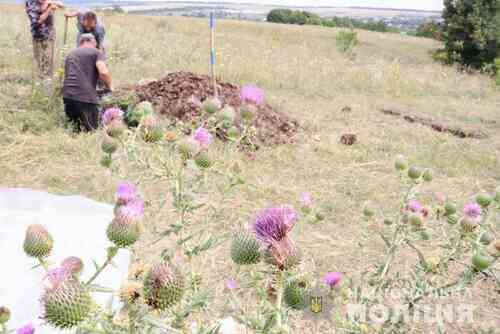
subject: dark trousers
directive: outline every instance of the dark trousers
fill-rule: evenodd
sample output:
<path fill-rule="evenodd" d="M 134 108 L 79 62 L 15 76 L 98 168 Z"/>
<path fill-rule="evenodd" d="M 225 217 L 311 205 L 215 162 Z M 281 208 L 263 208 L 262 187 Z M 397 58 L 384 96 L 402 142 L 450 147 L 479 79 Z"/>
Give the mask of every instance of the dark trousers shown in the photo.
<path fill-rule="evenodd" d="M 97 129 L 99 125 L 99 112 L 98 105 L 76 101 L 71 99 L 64 98 L 65 113 L 74 127 L 75 132 L 86 131 L 92 131 Z"/>

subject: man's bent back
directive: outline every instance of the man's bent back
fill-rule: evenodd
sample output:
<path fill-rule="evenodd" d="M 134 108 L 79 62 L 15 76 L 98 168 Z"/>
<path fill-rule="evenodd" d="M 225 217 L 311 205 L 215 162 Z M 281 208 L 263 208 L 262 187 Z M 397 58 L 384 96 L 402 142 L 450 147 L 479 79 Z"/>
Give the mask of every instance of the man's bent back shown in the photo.
<path fill-rule="evenodd" d="M 99 126 L 98 121 L 99 116 L 98 107 L 99 100 L 96 88 L 98 79 L 103 79 L 107 86 L 111 87 L 111 79 L 107 68 L 104 62 L 104 56 L 99 50 L 95 48 L 95 42 L 92 35 L 86 36 L 91 40 L 88 42 L 83 41 L 78 48 L 74 50 L 67 56 L 65 64 L 65 77 L 63 89 L 63 95 L 66 113 L 75 126 L 77 131 L 82 127 L 87 131 L 95 129 Z"/>

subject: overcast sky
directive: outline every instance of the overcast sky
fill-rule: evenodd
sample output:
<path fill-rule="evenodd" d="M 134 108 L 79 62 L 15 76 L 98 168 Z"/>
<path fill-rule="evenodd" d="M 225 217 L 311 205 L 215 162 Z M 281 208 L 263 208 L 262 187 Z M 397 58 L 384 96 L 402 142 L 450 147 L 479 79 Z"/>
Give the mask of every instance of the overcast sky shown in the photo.
<path fill-rule="evenodd" d="M 396 8 L 413 9 L 436 10 L 441 10 L 443 6 L 443 0 L 199 0 L 197 1 L 213 2 L 219 2 L 223 1 L 232 2 L 270 4 L 296 6 L 358 6 L 375 7 Z M 187 0 L 190 1 L 195 1 L 197 0 Z"/>

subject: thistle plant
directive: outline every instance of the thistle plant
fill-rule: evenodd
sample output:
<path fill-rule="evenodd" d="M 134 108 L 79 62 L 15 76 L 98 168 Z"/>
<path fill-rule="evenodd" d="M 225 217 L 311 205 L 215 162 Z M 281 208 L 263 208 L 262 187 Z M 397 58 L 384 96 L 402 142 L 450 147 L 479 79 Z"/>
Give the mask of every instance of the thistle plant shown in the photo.
<path fill-rule="evenodd" d="M 352 291 L 354 300 L 369 305 L 380 303 L 380 297 L 405 287 L 403 294 L 398 302 L 407 306 L 410 312 L 416 310 L 417 305 L 428 296 L 466 289 L 474 284 L 478 277 L 492 277 L 500 285 L 496 266 L 500 253 L 494 243 L 499 240 L 498 227 L 491 218 L 491 212 L 499 209 L 498 192 L 491 194 L 483 192 L 475 196 L 472 201 L 465 201 L 463 210 L 459 210 L 456 204 L 448 199 L 441 198 L 436 205 L 424 205 L 420 199 L 424 197 L 420 191 L 424 184 L 432 182 L 434 178 L 432 170 L 410 165 L 406 159 L 400 156 L 395 160 L 395 167 L 404 186 L 404 191 L 398 208 L 395 214 L 388 214 L 370 204 L 365 205 L 363 212 L 367 229 L 376 230 L 385 246 L 383 259 L 374 270 L 367 271 L 361 282 L 368 282 L 369 288 L 357 283 Z M 408 271 L 400 271 L 398 261 L 404 253 L 406 257 L 413 252 L 417 260 Z M 381 326 L 386 330 L 404 331 L 407 325 L 391 319 Z M 439 245 L 438 254 L 428 255 L 421 246 L 431 243 Z M 457 266 L 461 268 L 459 274 L 450 274 L 456 271 Z M 356 324 L 355 328 L 360 329 L 363 324 Z M 374 242 L 368 239 L 364 242 Z"/>
<path fill-rule="evenodd" d="M 288 205 L 280 205 L 266 208 L 257 214 L 248 228 L 239 230 L 233 234 L 230 256 L 236 265 L 248 267 L 254 275 L 251 266 L 258 265 L 264 258 L 265 272 L 270 276 L 262 278 L 267 279 L 266 296 L 261 307 L 269 311 L 261 313 L 265 318 L 260 320 L 242 311 L 242 306 L 238 309 L 243 313 L 238 316 L 241 321 L 254 330 L 265 330 L 279 333 L 288 331 L 287 318 L 287 308 L 300 309 L 304 307 L 307 296 L 307 292 L 310 287 L 308 281 L 293 274 L 292 270 L 301 262 L 301 254 L 290 234 L 298 219 L 298 214 L 294 208 Z M 262 284 L 262 280 L 257 280 L 257 284 Z"/>
<path fill-rule="evenodd" d="M 49 232 L 42 225 L 33 225 L 28 227 L 23 247 L 28 256 L 36 259 L 46 271 L 40 300 L 43 312 L 41 316 L 47 324 L 55 328 L 75 330 L 79 333 L 138 333 L 138 327 L 147 330 L 171 328 L 164 320 L 153 315 L 156 310 L 168 311 L 180 302 L 184 294 L 184 272 L 179 268 L 166 262 L 153 266 L 142 283 L 135 286 L 136 299 L 130 290 L 123 299 L 129 307 L 130 315 L 128 324 L 116 323 L 108 311 L 100 308 L 93 300 L 92 294 L 97 292 L 124 295 L 123 291 L 117 292 L 109 288 L 95 285 L 95 281 L 104 270 L 111 264 L 119 249 L 127 249 L 135 244 L 141 236 L 144 213 L 144 203 L 136 186 L 129 182 L 122 182 L 117 188 L 114 218 L 109 225 L 106 233 L 108 238 L 114 245 L 107 249 L 106 259 L 102 265 L 97 265 L 94 274 L 84 281 L 81 276 L 85 265 L 80 258 L 72 256 L 66 258 L 56 267 L 49 261 L 54 241 Z M 6 326 L 11 313 L 6 307 L 0 307 L 0 325 L 1 333 L 9 333 Z M 34 333 L 34 327 L 30 324 L 17 330 L 17 333 Z"/>
<path fill-rule="evenodd" d="M 214 159 L 214 140 L 218 130 L 210 125 L 209 118 L 229 117 L 231 113 L 222 113 L 220 103 L 216 98 L 205 100 L 202 106 L 204 111 L 202 116 L 194 121 L 195 128 L 185 128 L 177 121 L 175 130 L 167 125 L 170 129 L 165 131 L 164 126 L 167 122 L 160 122 L 150 102 L 143 102 L 134 107 L 129 107 L 124 118 L 129 127 L 114 138 L 119 143 L 118 148 L 109 155 L 104 149 L 105 145 L 101 145 L 110 163 L 104 165 L 112 174 L 122 179 L 134 179 L 141 183 L 154 182 L 163 186 L 166 190 L 166 196 L 171 202 L 171 210 L 166 210 L 168 204 L 164 199 L 147 201 L 154 215 L 144 220 L 153 220 L 161 214 L 169 212 L 170 217 L 166 225 L 147 224 L 148 229 L 157 237 L 152 243 L 164 242 L 170 244 L 161 254 L 163 261 L 144 271 L 141 275 L 125 284 L 119 294 L 125 303 L 129 318 L 131 332 L 136 332 L 144 325 L 149 326 L 153 323 L 159 326 L 161 322 L 152 319 L 145 309 L 154 309 L 162 313 L 161 325 L 166 326 L 171 330 L 185 330 L 188 316 L 206 305 L 210 297 L 210 293 L 201 289 L 202 279 L 198 273 L 194 263 L 195 258 L 217 246 L 224 236 L 208 235 L 195 224 L 200 209 L 211 209 L 214 215 L 220 215 L 213 205 L 204 202 L 202 198 L 207 191 L 210 175 L 221 176 L 226 183 L 220 185 L 219 192 L 222 198 L 234 187 L 241 183 L 234 180 L 241 171 L 219 169 L 222 164 Z M 108 238 L 118 247 L 126 247 L 135 243 L 142 233 L 142 212 L 144 203 L 135 201 L 137 191 L 129 185 L 123 184 L 119 186 L 114 220 L 107 229 Z M 184 130 L 188 135 L 179 134 L 178 129 Z M 104 131 L 109 137 L 109 131 L 105 125 Z"/>

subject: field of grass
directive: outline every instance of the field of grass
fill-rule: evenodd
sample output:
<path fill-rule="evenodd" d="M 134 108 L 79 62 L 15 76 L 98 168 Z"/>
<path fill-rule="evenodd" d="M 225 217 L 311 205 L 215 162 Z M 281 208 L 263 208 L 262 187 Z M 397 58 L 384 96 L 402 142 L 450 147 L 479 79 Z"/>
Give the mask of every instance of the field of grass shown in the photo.
<path fill-rule="evenodd" d="M 200 216 L 199 221 L 207 231 L 227 235 L 238 225 L 247 221 L 261 208 L 271 203 L 287 203 L 298 205 L 299 194 L 307 190 L 329 207 L 327 219 L 320 224 L 302 224 L 293 237 L 305 252 L 307 270 L 321 275 L 328 271 L 339 271 L 351 278 L 370 268 L 381 253 L 381 241 L 374 238 L 370 247 L 359 245 L 362 206 L 368 200 L 388 208 L 397 207 L 400 187 L 392 166 L 394 157 L 402 153 L 414 164 L 433 168 L 436 174 L 434 182 L 424 186 L 427 193 L 442 192 L 457 200 L 469 197 L 482 190 L 491 191 L 500 183 L 500 95 L 491 79 L 479 74 L 468 74 L 434 63 L 429 52 L 441 46 L 432 40 L 363 31 L 358 32 L 360 42 L 355 60 L 350 60 L 338 52 L 335 44 L 337 29 L 229 21 L 221 21 L 218 26 L 217 39 L 219 63 L 218 72 L 222 80 L 239 84 L 253 83 L 265 89 L 270 104 L 298 119 L 302 127 L 294 144 L 260 149 L 252 160 L 243 153 L 232 152 L 231 157 L 242 162 L 247 184 L 233 192 L 222 203 L 214 196 L 212 205 L 222 212 L 216 222 L 207 222 Z M 19 7 L 0 5 L 0 187 L 27 187 L 60 194 L 81 194 L 100 201 L 113 202 L 115 185 L 120 181 L 100 166 L 100 136 L 96 134 L 75 136 L 66 129 L 60 104 L 48 104 L 33 86 L 32 77 L 32 51 L 27 18 Z M 208 23 L 198 19 L 110 15 L 103 18 L 108 30 L 109 63 L 117 86 L 137 83 L 141 79 L 158 78 L 168 72 L 179 70 L 208 73 Z M 462 139 L 382 114 L 381 107 L 392 107 L 469 129 L 480 130 L 488 135 L 487 139 Z M 223 281 L 236 273 L 228 255 L 229 243 L 225 242 L 199 260 L 205 286 L 216 291 L 223 290 Z M 135 251 L 136 259 L 149 263 L 158 259 L 159 251 L 168 244 L 149 246 L 156 229 L 150 228 L 145 239 Z M 146 198 L 160 203 L 169 193 L 161 184 L 145 183 L 140 186 Z M 499 295 L 479 292 L 478 303 L 482 311 L 498 315 Z M 224 317 L 225 302 L 214 302 L 199 319 Z M 150 223 L 159 229 L 172 219 L 170 210 L 165 210 Z M 350 148 L 338 141 L 343 133 L 355 133 L 360 141 Z M 293 322 L 293 333 L 312 333 L 297 317 Z M 58 44 L 62 46 L 63 16 L 58 18 Z M 450 328 L 450 333 L 469 333 L 470 328 Z M 488 324 L 498 326 L 499 318 L 484 316 Z M 70 41 L 72 47 L 75 27 L 71 24 Z M 324 328 L 323 333 L 343 332 Z M 399 262 L 404 265 L 410 258 L 402 258 Z"/>

